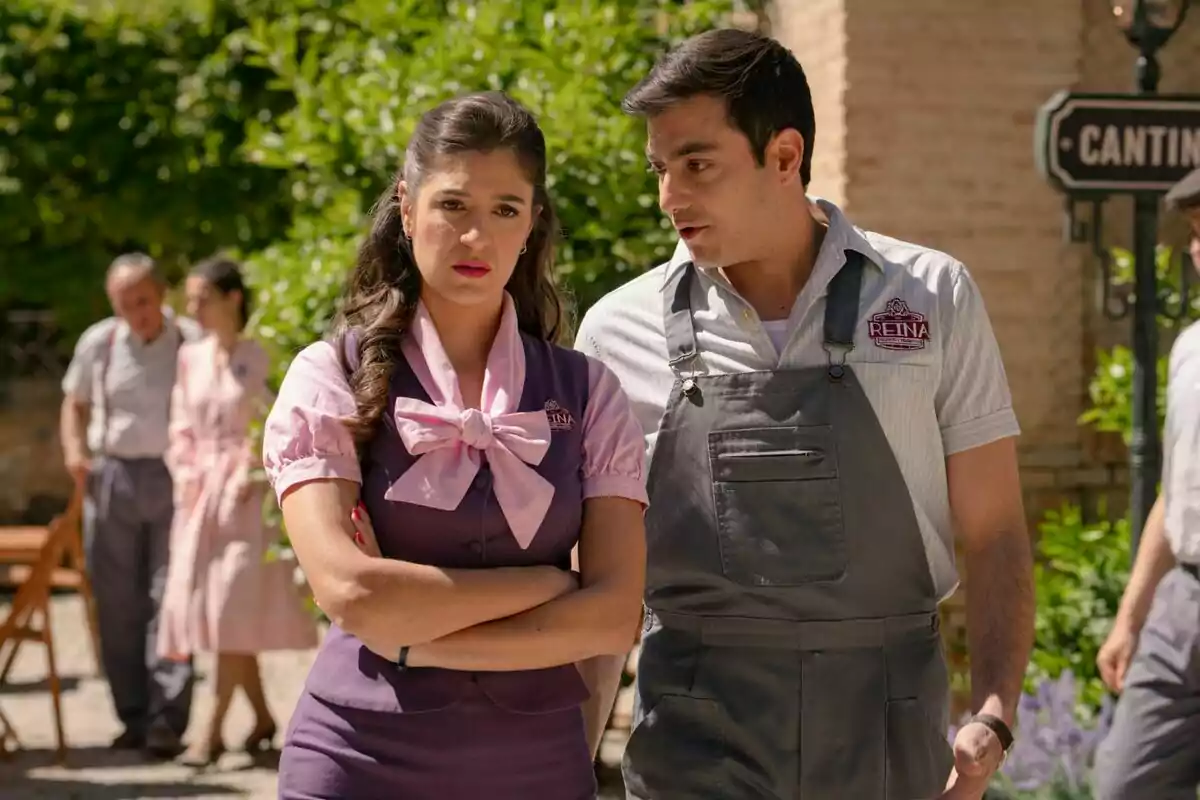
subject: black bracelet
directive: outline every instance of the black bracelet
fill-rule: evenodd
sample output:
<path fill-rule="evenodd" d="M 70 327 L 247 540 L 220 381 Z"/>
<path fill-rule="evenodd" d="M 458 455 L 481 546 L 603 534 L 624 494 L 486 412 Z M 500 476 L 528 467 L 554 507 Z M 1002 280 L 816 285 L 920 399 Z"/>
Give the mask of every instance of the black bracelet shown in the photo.
<path fill-rule="evenodd" d="M 993 715 L 980 713 L 973 716 L 969 721 L 982 724 L 989 728 L 998 738 L 1002 747 L 1002 753 L 1007 754 L 1014 741 L 1013 733 L 1006 723 L 1001 719 Z"/>
<path fill-rule="evenodd" d="M 397 671 L 406 671 L 408 668 L 407 659 L 410 646 L 405 645 L 400 648 L 396 663 Z"/>

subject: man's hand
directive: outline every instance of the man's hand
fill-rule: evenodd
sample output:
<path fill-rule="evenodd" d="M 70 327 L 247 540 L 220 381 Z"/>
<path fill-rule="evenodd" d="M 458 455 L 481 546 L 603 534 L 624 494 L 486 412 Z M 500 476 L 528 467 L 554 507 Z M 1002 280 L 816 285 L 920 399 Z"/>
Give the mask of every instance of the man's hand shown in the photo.
<path fill-rule="evenodd" d="M 1165 533 L 1165 495 L 1160 494 L 1147 517 L 1133 568 L 1121 601 L 1112 630 L 1098 653 L 1097 662 L 1102 680 L 1114 692 L 1121 692 L 1127 671 L 1136 652 L 1139 636 L 1149 614 L 1157 588 L 1163 577 L 1174 567 L 1176 562 Z"/>
<path fill-rule="evenodd" d="M 1129 624 L 1118 619 L 1098 653 L 1097 663 L 1102 680 L 1111 690 L 1119 694 L 1122 690 L 1125 676 L 1137 647 L 1139 633 Z"/>
<path fill-rule="evenodd" d="M 66 468 L 75 483 L 77 490 L 82 491 L 84 487 L 92 466 L 90 457 L 80 451 L 68 450 L 64 459 Z"/>
<path fill-rule="evenodd" d="M 60 407 L 59 436 L 63 448 L 64 464 L 75 484 L 76 490 L 82 492 L 86 485 L 86 481 L 91 469 L 91 459 L 86 442 L 86 434 L 89 410 L 88 404 L 68 393 L 64 398 Z"/>
<path fill-rule="evenodd" d="M 992 778 L 1001 765 L 1003 750 L 999 739 L 991 729 L 979 722 L 966 724 L 957 732 L 954 743 L 955 765 L 948 780 L 945 791 L 937 800 L 982 800 Z"/>

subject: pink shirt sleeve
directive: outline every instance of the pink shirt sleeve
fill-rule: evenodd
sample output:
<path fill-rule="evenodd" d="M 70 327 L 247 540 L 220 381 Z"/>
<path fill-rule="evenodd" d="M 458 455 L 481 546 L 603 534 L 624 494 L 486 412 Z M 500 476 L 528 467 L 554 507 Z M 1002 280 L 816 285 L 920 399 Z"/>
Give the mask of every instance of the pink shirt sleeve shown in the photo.
<path fill-rule="evenodd" d="M 360 467 L 352 436 L 342 421 L 355 413 L 355 403 L 334 347 L 326 342 L 317 342 L 299 353 L 290 365 L 265 424 L 263 440 L 263 466 L 279 500 L 291 489 L 305 482 L 323 479 L 341 479 L 361 483 Z"/>
<path fill-rule="evenodd" d="M 633 413 L 631 405 L 616 376 L 598 360 L 589 357 L 589 398 L 583 420 L 584 456 L 583 461 L 584 497 L 615 496 L 626 498 L 648 505 L 645 469 L 645 446 L 642 431 Z"/>

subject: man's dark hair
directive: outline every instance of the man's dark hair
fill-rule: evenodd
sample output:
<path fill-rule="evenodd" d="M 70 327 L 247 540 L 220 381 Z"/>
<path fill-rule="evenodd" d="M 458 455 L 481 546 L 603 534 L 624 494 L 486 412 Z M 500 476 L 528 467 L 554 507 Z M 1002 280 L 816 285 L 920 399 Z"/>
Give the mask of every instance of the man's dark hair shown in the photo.
<path fill-rule="evenodd" d="M 691 37 L 659 59 L 648 75 L 627 94 L 622 103 L 623 110 L 630 115 L 651 117 L 693 96 L 708 95 L 723 99 L 730 122 L 748 138 L 757 163 L 764 164 L 767 143 L 780 131 L 791 128 L 801 134 L 805 145 L 800 171 L 801 182 L 807 187 L 810 181 L 815 127 L 815 121 L 810 89 L 803 69 L 797 59 L 779 42 L 760 34 L 734 29 L 717 29 Z"/>

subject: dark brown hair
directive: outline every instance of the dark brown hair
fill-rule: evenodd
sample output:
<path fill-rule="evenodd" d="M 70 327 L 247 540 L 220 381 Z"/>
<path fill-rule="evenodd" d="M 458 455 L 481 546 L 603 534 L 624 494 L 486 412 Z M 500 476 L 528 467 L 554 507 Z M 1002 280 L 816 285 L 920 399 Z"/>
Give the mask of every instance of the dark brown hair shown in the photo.
<path fill-rule="evenodd" d="M 240 295 L 238 331 L 243 330 L 248 322 L 250 313 L 250 298 L 238 262 L 223 256 L 215 256 L 198 263 L 191 269 L 190 274 L 203 279 L 222 295 L 227 296 L 234 291 L 238 291 Z"/>
<path fill-rule="evenodd" d="M 485 92 L 455 97 L 422 115 L 407 147 L 403 168 L 375 204 L 371 230 L 361 245 L 336 328 L 338 350 L 356 400 L 356 415 L 346 422 L 360 446 L 372 438 L 386 407 L 394 365 L 401 356 L 400 344 L 413 318 L 421 290 L 421 279 L 409 240 L 404 235 L 397 189 L 402 179 L 412 194 L 417 193 L 439 156 L 467 152 L 513 151 L 533 187 L 533 204 L 541 210 L 506 288 L 512 296 L 520 330 L 543 340 L 557 341 L 563 328 L 563 307 L 553 280 L 554 254 L 559 227 L 546 188 L 547 158 L 544 136 L 532 114 L 519 103 L 501 92 Z M 357 364 L 347 360 L 347 334 L 354 332 Z"/>
<path fill-rule="evenodd" d="M 638 116 L 654 116 L 685 100 L 702 95 L 711 95 L 724 101 L 730 123 L 749 139 L 752 151 L 759 165 L 764 164 L 766 147 L 773 136 L 785 129 L 795 129 L 805 141 L 799 177 L 806 188 L 810 182 L 815 130 L 815 118 L 810 90 L 803 68 L 791 52 L 777 41 L 761 34 L 735 29 L 716 29 L 693 36 L 660 58 L 647 76 L 628 92 L 621 105 L 625 113 Z"/>

